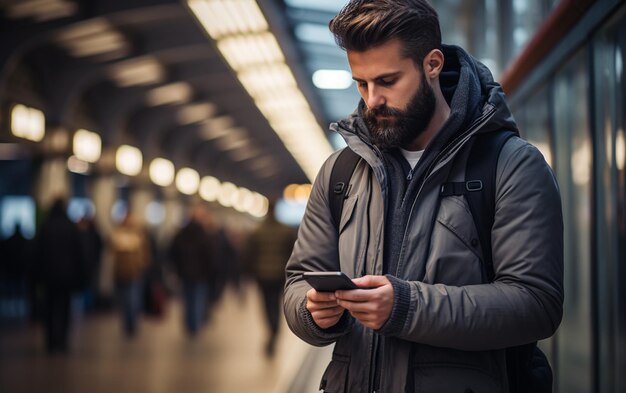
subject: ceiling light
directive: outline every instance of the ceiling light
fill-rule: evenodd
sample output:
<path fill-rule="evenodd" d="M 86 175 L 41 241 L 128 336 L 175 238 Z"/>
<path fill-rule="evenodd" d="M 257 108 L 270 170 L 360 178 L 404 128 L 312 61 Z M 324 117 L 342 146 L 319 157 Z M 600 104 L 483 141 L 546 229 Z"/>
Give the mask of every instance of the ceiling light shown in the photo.
<path fill-rule="evenodd" d="M 198 190 L 200 181 L 198 172 L 193 169 L 189 168 L 183 168 L 178 171 L 176 178 L 176 186 L 178 190 L 182 193 L 187 195 L 191 195 L 195 194 Z"/>
<path fill-rule="evenodd" d="M 20 1 L 15 1 L 14 4 L 8 5 L 6 12 L 8 17 L 14 19 L 30 17 L 39 22 L 51 20 L 71 16 L 77 13 L 78 6 L 74 1 L 62 0 L 22 0 Z"/>
<path fill-rule="evenodd" d="M 226 129 L 230 128 L 234 126 L 234 120 L 229 116 L 221 116 L 213 118 L 212 118 L 207 121 L 207 125 L 208 125 L 213 128 L 222 129 Z"/>
<path fill-rule="evenodd" d="M 232 160 L 236 162 L 241 162 L 258 156 L 261 154 L 260 150 L 255 148 L 251 146 L 246 147 L 248 148 L 242 149 L 238 149 L 232 150 L 228 152 Z"/>
<path fill-rule="evenodd" d="M 73 154 L 79 159 L 87 162 L 94 163 L 99 160 L 101 153 L 101 139 L 98 134 L 84 129 L 78 129 L 74 135 L 73 140 Z"/>
<path fill-rule="evenodd" d="M 217 201 L 217 199 L 221 191 L 221 184 L 219 180 L 214 177 L 210 176 L 206 176 L 201 179 L 199 187 L 199 195 L 205 200 L 209 202 Z"/>
<path fill-rule="evenodd" d="M 247 212 L 253 207 L 254 203 L 254 196 L 252 192 L 246 188 L 240 187 L 239 190 L 238 197 L 234 204 L 235 209 L 241 212 Z"/>
<path fill-rule="evenodd" d="M 138 175 L 141 171 L 143 162 L 142 159 L 142 155 L 141 151 L 137 148 L 132 146 L 126 145 L 122 145 L 117 149 L 116 156 L 116 166 L 119 172 L 126 175 L 130 176 L 134 176 Z"/>
<path fill-rule="evenodd" d="M 218 195 L 217 200 L 222 206 L 227 207 L 231 207 L 236 199 L 238 195 L 238 187 L 232 183 L 228 182 L 224 182 L 221 186 L 220 191 Z"/>
<path fill-rule="evenodd" d="M 144 56 L 142 57 L 117 63 L 112 67 L 111 76 L 120 87 L 126 87 L 140 85 L 147 85 L 159 83 L 164 79 L 165 73 L 163 66 L 154 58 L 150 56 Z"/>
<path fill-rule="evenodd" d="M 217 46 L 225 60 L 236 73 L 240 81 L 270 124 L 283 124 L 288 118 L 298 117 L 315 119 L 307 100 L 299 89 L 291 72 L 286 64 L 284 55 L 274 35 L 269 31 L 267 22 L 253 0 L 187 0 L 190 9 L 212 38 L 217 41 Z M 293 129 L 300 138 L 297 142 L 287 142 L 286 130 L 274 129 L 292 155 L 310 180 L 314 179 L 323 162 L 333 152 L 332 148 L 319 124 L 315 120 L 310 124 L 306 122 L 306 127 Z M 221 137 L 223 132 L 206 126 L 203 133 L 207 139 Z M 304 155 L 297 153 L 308 148 L 308 154 Z M 270 168 L 263 168 L 269 173 Z"/>
<path fill-rule="evenodd" d="M 255 0 L 232 0 L 226 1 L 204 0 L 189 0 L 188 3 L 190 8 L 194 13 L 210 35 L 215 40 L 227 35 L 246 33 L 262 32 L 268 29 L 267 23 Z"/>
<path fill-rule="evenodd" d="M 252 208 L 249 211 L 250 214 L 256 217 L 261 218 L 265 216 L 268 212 L 269 206 L 269 200 L 265 197 L 259 194 L 255 193 L 253 195 L 254 200 Z"/>
<path fill-rule="evenodd" d="M 68 50 L 71 55 L 75 57 L 82 57 L 115 53 L 117 58 L 126 55 L 130 52 L 130 47 L 125 37 L 108 22 L 103 19 L 94 19 L 94 20 L 83 22 L 67 28 L 57 35 L 57 42 Z"/>
<path fill-rule="evenodd" d="M 153 106 L 184 103 L 190 100 L 193 92 L 191 87 L 188 83 L 182 82 L 178 82 L 155 88 L 147 93 L 146 100 L 148 105 Z"/>
<path fill-rule="evenodd" d="M 179 110 L 176 115 L 179 125 L 186 125 L 208 120 L 217 110 L 217 107 L 211 103 L 198 103 L 196 104 L 192 104 L 186 105 Z"/>
<path fill-rule="evenodd" d="M 240 212 L 250 214 L 256 217 L 262 217 L 266 214 L 269 203 L 268 199 L 262 195 L 242 187 L 239 187 L 230 182 L 223 182 L 212 176 L 205 176 L 200 180 L 198 192 L 201 198 L 209 202 L 214 202 L 216 201 L 225 207 L 231 207 Z"/>
<path fill-rule="evenodd" d="M 31 108 L 21 104 L 13 105 L 11 112 L 11 133 L 17 137 L 37 142 L 41 141 L 45 134 L 45 116 L 42 111 L 34 108 Z"/>
<path fill-rule="evenodd" d="M 256 97 L 260 96 L 269 89 L 274 89 L 284 87 L 296 87 L 296 82 L 290 69 L 286 64 L 276 63 L 269 65 L 264 65 L 250 69 L 246 69 L 238 74 L 238 77 L 246 89 L 252 97 Z"/>
<path fill-rule="evenodd" d="M 225 38 L 218 42 L 218 48 L 232 67 L 236 70 L 240 70 L 246 67 L 262 64 L 268 64 L 284 61 L 282 52 L 275 38 L 270 32 L 255 35 L 235 36 Z"/>
<path fill-rule="evenodd" d="M 247 135 L 246 129 L 239 127 L 227 127 L 229 117 L 225 117 L 224 122 L 220 121 L 217 123 L 205 124 L 204 128 L 201 132 L 201 136 L 206 140 L 211 140 L 228 136 L 230 138 L 237 136 L 243 137 Z"/>
<path fill-rule="evenodd" d="M 242 148 L 251 145 L 248 139 L 233 138 L 227 137 L 223 138 L 217 139 L 216 144 L 218 148 L 222 151 L 228 151 Z"/>
<path fill-rule="evenodd" d="M 344 90 L 352 86 L 353 81 L 351 73 L 347 71 L 343 70 L 318 70 L 313 73 L 312 79 L 315 86 L 321 89 L 325 89 Z"/>
<path fill-rule="evenodd" d="M 166 159 L 162 158 L 156 158 L 152 160 L 149 169 L 149 174 L 151 179 L 153 183 L 160 186 L 165 187 L 169 186 L 173 182 L 175 174 L 175 170 L 174 166 L 172 162 Z"/>

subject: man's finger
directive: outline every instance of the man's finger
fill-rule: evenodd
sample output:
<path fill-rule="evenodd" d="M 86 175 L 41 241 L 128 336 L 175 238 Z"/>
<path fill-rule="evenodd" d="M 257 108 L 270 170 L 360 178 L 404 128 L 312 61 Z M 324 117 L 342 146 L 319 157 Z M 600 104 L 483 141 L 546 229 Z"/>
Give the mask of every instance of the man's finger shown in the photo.
<path fill-rule="evenodd" d="M 384 276 L 376 275 L 367 275 L 362 277 L 353 279 L 353 282 L 358 286 L 362 288 L 376 288 L 390 283 L 388 279 Z"/>
<path fill-rule="evenodd" d="M 346 290 L 336 291 L 335 295 L 337 299 L 350 301 L 355 302 L 366 302 L 371 301 L 375 299 L 380 295 L 378 289 L 359 289 L 355 290 Z"/>
<path fill-rule="evenodd" d="M 344 309 L 340 307 L 334 307 L 336 308 L 331 308 L 313 311 L 311 314 L 314 318 L 315 319 L 326 319 L 333 318 L 343 313 Z"/>
<path fill-rule="evenodd" d="M 310 308 L 320 309 L 324 309 L 336 307 L 338 305 L 337 301 L 325 302 L 318 302 L 310 300 L 307 300 L 307 308 L 312 309 Z"/>
<path fill-rule="evenodd" d="M 306 293 L 307 298 L 316 302 L 325 302 L 334 301 L 336 298 L 334 292 L 320 292 L 312 288 Z"/>

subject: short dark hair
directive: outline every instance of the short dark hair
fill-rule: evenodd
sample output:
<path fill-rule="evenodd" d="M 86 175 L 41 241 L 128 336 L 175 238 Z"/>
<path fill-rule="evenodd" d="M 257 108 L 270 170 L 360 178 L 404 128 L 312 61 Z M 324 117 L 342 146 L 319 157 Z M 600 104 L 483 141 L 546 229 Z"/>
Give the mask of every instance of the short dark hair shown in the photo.
<path fill-rule="evenodd" d="M 432 49 L 441 49 L 441 33 L 437 11 L 425 0 L 351 0 L 330 22 L 329 27 L 335 38 L 336 43 L 345 50 L 364 51 L 370 48 L 375 47 L 395 38 L 399 38 L 403 45 L 403 55 L 414 60 L 420 68 L 424 58 Z"/>

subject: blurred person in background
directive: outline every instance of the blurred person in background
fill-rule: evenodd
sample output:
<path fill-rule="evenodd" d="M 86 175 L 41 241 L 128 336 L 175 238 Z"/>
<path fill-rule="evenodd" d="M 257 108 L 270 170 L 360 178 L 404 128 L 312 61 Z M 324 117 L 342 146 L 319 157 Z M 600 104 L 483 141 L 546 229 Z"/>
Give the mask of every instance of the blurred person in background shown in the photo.
<path fill-rule="evenodd" d="M 230 228 L 222 227 L 215 232 L 215 237 L 219 258 L 222 262 L 221 266 L 224 279 L 222 285 L 229 285 L 235 293 L 241 305 L 245 302 L 245 278 L 246 272 L 244 260 L 245 256 L 245 249 L 247 238 L 247 231 L 237 228 Z"/>
<path fill-rule="evenodd" d="M 99 297 L 99 284 L 101 264 L 102 242 L 102 238 L 95 224 L 93 217 L 85 215 L 77 222 L 81 236 L 87 259 L 87 270 L 85 298 L 86 308 L 91 309 L 95 304 Z"/>
<path fill-rule="evenodd" d="M 29 268 L 28 247 L 29 241 L 23 235 L 20 223 L 16 223 L 13 234 L 7 238 L 0 241 L 0 298 L 7 299 L 10 312 L 14 315 L 18 313 L 18 304 L 20 299 L 27 295 L 26 286 Z"/>
<path fill-rule="evenodd" d="M 215 273 L 213 252 L 211 239 L 205 226 L 210 220 L 210 213 L 200 206 L 195 206 L 191 209 L 188 223 L 174 236 L 170 249 L 170 258 L 182 285 L 184 309 L 184 324 L 187 334 L 191 337 L 196 336 L 203 323 L 207 320 L 209 311 L 209 280 Z"/>
<path fill-rule="evenodd" d="M 230 285 L 243 300 L 243 291 L 241 290 L 240 279 L 241 274 L 240 251 L 233 240 L 232 232 L 222 223 L 210 215 L 210 219 L 205 221 L 205 228 L 209 235 L 213 251 L 213 273 L 209 278 L 209 309 L 213 308 L 220 300 L 225 290 Z"/>
<path fill-rule="evenodd" d="M 146 234 L 150 248 L 151 262 L 145 274 L 145 281 L 143 293 L 143 307 L 146 314 L 152 317 L 159 319 L 164 317 L 166 313 L 166 307 L 169 295 L 167 286 L 165 282 L 164 265 L 165 260 L 162 247 L 158 243 L 156 237 L 153 231 L 147 230 Z"/>
<path fill-rule="evenodd" d="M 296 236 L 294 229 L 278 221 L 274 215 L 275 201 L 271 201 L 266 218 L 256 230 L 249 236 L 247 248 L 247 260 L 251 271 L 257 281 L 262 293 L 269 335 L 265 347 L 266 356 L 273 356 L 279 328 L 279 320 L 281 307 L 281 297 L 285 281 L 285 266 L 291 254 Z"/>
<path fill-rule="evenodd" d="M 111 236 L 111 246 L 113 253 L 115 286 L 118 303 L 121 312 L 124 332 L 129 337 L 133 337 L 137 334 L 138 319 L 142 309 L 143 301 L 143 283 L 144 275 L 151 262 L 150 247 L 146 232 L 144 228 L 129 211 L 120 224 L 113 232 Z"/>
<path fill-rule="evenodd" d="M 64 352 L 68 351 L 68 338 L 70 327 L 70 311 L 71 297 L 74 292 L 84 288 L 87 280 L 88 262 L 86 254 L 78 227 L 67 216 L 65 199 L 57 198 L 53 203 L 42 225 L 37 237 L 36 258 L 36 271 L 44 288 L 44 317 L 46 344 L 49 353 Z"/>

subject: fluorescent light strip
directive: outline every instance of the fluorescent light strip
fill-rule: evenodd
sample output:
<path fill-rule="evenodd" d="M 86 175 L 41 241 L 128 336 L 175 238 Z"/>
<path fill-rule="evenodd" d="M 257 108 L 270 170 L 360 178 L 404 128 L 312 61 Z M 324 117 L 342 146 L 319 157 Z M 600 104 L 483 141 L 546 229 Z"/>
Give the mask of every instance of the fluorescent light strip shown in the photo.
<path fill-rule="evenodd" d="M 237 74 L 238 78 L 261 112 L 265 116 L 285 145 L 311 181 L 315 178 L 322 162 L 334 151 L 317 122 L 306 99 L 297 86 L 290 69 L 285 63 L 284 55 L 275 37 L 268 29 L 268 24 L 255 1 L 251 0 L 187 0 L 190 9 L 211 37 L 217 41 L 217 46 L 226 61 Z M 299 125 L 275 127 L 274 124 L 289 124 L 296 115 L 300 121 Z M 214 131 L 209 129 L 209 136 L 213 137 Z M 292 138 L 293 134 L 298 135 L 298 139 Z"/>
<path fill-rule="evenodd" d="M 218 40 L 224 36 L 243 33 L 248 33 L 261 32 L 268 29 L 267 23 L 261 11 L 255 1 L 250 0 L 208 1 L 199 0 L 201 1 L 189 1 L 189 5 L 213 39 Z"/>
<path fill-rule="evenodd" d="M 269 202 L 268 198 L 258 193 L 236 185 L 230 182 L 222 182 L 212 176 L 205 176 L 200 180 L 198 192 L 201 198 L 208 202 L 216 202 L 225 207 L 231 207 L 240 212 L 249 214 L 259 218 L 264 217 L 268 211 Z"/>

